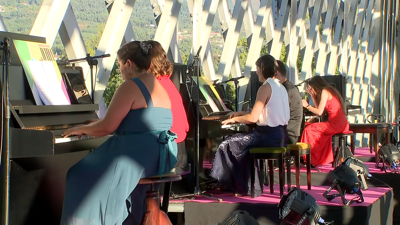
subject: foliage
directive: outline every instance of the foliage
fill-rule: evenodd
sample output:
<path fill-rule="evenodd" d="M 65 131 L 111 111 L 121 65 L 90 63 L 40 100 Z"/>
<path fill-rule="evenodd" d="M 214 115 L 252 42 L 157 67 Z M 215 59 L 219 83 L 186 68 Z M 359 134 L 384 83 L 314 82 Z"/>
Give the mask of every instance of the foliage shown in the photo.
<path fill-rule="evenodd" d="M 120 76 L 119 65 L 116 59 L 116 61 L 115 64 L 114 64 L 112 72 L 111 72 L 108 84 L 104 92 L 104 93 L 103 97 L 106 105 L 108 107 L 114 94 L 118 87 L 122 84 L 123 80 L 121 74 Z"/>

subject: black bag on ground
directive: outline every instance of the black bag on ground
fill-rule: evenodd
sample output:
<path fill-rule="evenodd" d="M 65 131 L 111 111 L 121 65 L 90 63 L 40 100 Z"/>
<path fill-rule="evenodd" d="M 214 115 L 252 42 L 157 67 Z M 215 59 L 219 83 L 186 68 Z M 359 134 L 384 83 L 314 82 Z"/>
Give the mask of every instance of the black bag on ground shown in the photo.
<path fill-rule="evenodd" d="M 379 168 L 379 163 L 382 163 L 384 171 L 387 172 L 386 170 L 388 169 L 390 170 L 394 170 L 394 172 L 398 172 L 399 171 L 399 167 L 400 153 L 396 145 L 394 145 L 390 143 L 381 147 L 378 152 L 379 157 L 379 161 L 378 166 Z"/>
<path fill-rule="evenodd" d="M 237 211 L 232 212 L 232 214 L 223 222 L 218 225 L 259 225 L 259 224 L 255 219 L 254 217 L 248 214 L 248 212 L 240 210 L 235 210 Z"/>

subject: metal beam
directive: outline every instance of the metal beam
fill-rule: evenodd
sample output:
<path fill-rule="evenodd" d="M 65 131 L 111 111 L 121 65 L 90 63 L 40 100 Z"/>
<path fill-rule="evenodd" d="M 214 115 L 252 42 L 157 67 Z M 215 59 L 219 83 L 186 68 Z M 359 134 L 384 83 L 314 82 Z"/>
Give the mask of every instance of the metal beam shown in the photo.
<path fill-rule="evenodd" d="M 123 44 L 133 41 L 137 40 L 135 33 L 134 35 L 133 27 L 130 21 L 128 21 L 127 27 L 125 32 L 123 40 Z M 114 1 L 112 0 L 108 0 L 110 1 L 106 1 L 106 7 L 109 14 L 110 12 Z"/>
<path fill-rule="evenodd" d="M 303 80 L 308 78 L 311 77 L 312 73 L 312 61 L 314 53 L 314 49 L 313 48 L 317 39 L 317 35 L 319 35 L 318 29 L 318 25 L 321 17 L 321 13 L 323 5 L 323 1 L 316 1 L 314 8 L 314 10 L 312 16 L 310 16 L 310 28 L 307 40 L 307 43 L 305 53 L 305 57 L 303 57 L 303 61 L 300 80 Z"/>
<path fill-rule="evenodd" d="M 220 79 L 215 76 L 215 69 L 214 60 L 209 39 L 209 36 L 203 38 L 204 35 L 202 35 L 200 39 L 200 45 L 203 46 L 201 52 L 200 50 L 200 55 L 201 65 L 205 76 L 212 80 L 216 79 Z M 203 25 L 203 34 L 208 30 L 208 25 L 210 22 L 212 27 L 213 19 L 211 13 L 209 13 L 213 10 L 211 9 L 212 5 L 210 0 L 206 0 L 204 3 L 202 14 L 201 13 L 204 23 L 207 25 Z M 192 20 L 193 18 L 193 14 L 194 4 L 193 0 L 187 0 L 189 10 Z M 192 62 L 193 58 L 193 54 L 197 53 L 197 51 L 192 48 L 188 63 Z M 203 42 L 206 41 L 206 43 Z"/>
<path fill-rule="evenodd" d="M 325 71 L 327 58 L 327 55 L 329 51 L 328 47 L 330 42 L 331 42 L 332 36 L 332 27 L 333 21 L 335 17 L 337 8 L 337 1 L 329 1 L 328 4 L 328 9 L 325 18 L 320 46 L 318 53 L 318 55 L 316 58 L 316 70 L 315 74 L 318 75 L 325 75 Z"/>
<path fill-rule="evenodd" d="M 172 32 L 172 37 L 170 43 L 168 44 L 169 46 L 167 53 L 168 59 L 176 63 L 182 63 L 181 55 L 179 50 L 178 43 L 178 24 L 176 24 L 176 25 Z M 152 0 L 150 1 L 152 6 L 156 24 L 157 24 L 157 28 L 156 33 L 157 33 L 159 29 L 163 30 L 162 26 L 158 25 L 164 12 L 164 7 L 165 1 L 163 0 Z M 165 13 L 170 16 L 170 11 L 166 10 Z M 179 15 L 179 11 L 174 14 Z"/>
<path fill-rule="evenodd" d="M 0 14 L 0 31 L 7 31 L 7 29 L 2 16 Z"/>
<path fill-rule="evenodd" d="M 203 8 L 202 19 L 203 17 L 203 28 L 201 40 L 201 46 L 206 47 L 203 51 L 200 52 L 200 59 L 202 59 L 202 66 L 204 73 L 209 78 L 212 80 L 216 80 L 215 73 L 215 69 L 214 58 L 212 52 L 211 45 L 209 40 L 212 29 L 212 27 L 218 7 L 220 1 L 218 0 L 205 0 Z"/>
<path fill-rule="evenodd" d="M 248 0 L 244 0 L 242 1 L 236 1 L 235 4 L 232 15 L 232 17 L 229 23 L 229 29 L 225 41 L 217 73 L 220 76 L 222 76 L 222 80 L 227 80 L 231 71 L 235 56 L 235 52 L 237 48 L 237 45 L 244 15 L 245 9 L 246 11 Z"/>
<path fill-rule="evenodd" d="M 42 5 L 31 30 L 30 35 L 46 37 L 46 44 L 52 46 L 56 38 L 63 20 L 67 11 L 68 7 L 70 3 L 70 0 L 43 0 Z"/>
<path fill-rule="evenodd" d="M 103 94 L 108 82 L 110 74 L 113 68 L 116 58 L 116 51 L 120 48 L 126 29 L 127 25 L 132 13 L 135 0 L 128 0 L 124 1 L 120 0 L 121 1 L 114 1 L 113 6 L 111 10 L 103 33 L 96 51 L 96 55 L 106 54 L 110 54 L 111 56 L 107 58 L 103 58 L 98 60 L 98 70 L 94 94 L 94 103 L 100 103 L 103 99 Z M 104 112 L 99 112 L 100 115 Z"/>
<path fill-rule="evenodd" d="M 259 8 L 257 14 L 256 21 L 254 25 L 253 34 L 251 38 L 249 49 L 249 53 L 247 57 L 245 66 L 244 71 L 244 75 L 247 77 L 244 79 L 247 84 L 242 86 L 239 92 L 239 102 L 247 102 L 250 98 L 250 94 L 251 88 L 248 84 L 250 76 L 251 71 L 254 70 L 255 65 L 255 61 L 259 58 L 263 43 L 264 37 L 268 23 L 273 23 L 272 12 L 272 0 L 261 0 Z M 245 106 L 245 104 L 242 105 Z"/>
<path fill-rule="evenodd" d="M 341 52 L 341 48 L 340 48 L 342 41 L 342 30 L 344 29 L 342 25 L 344 18 L 344 2 L 340 0 L 340 4 L 338 8 L 336 20 L 336 24 L 335 31 L 333 39 L 333 41 L 330 46 L 331 51 L 330 52 L 329 58 L 330 58 L 328 65 L 328 74 L 334 74 L 338 65 L 338 59 L 340 58 Z"/>
<path fill-rule="evenodd" d="M 166 0 L 163 9 L 157 28 L 155 35 L 154 40 L 158 41 L 166 51 L 167 52 L 170 46 L 173 35 L 175 33 L 175 29 L 177 25 L 178 17 L 180 9 L 182 4 L 182 0 Z"/>
<path fill-rule="evenodd" d="M 273 38 L 272 45 L 270 53 L 275 59 L 279 59 L 281 54 L 282 47 L 283 41 L 282 42 L 283 37 L 283 33 L 282 31 L 286 26 L 287 28 L 287 23 L 288 21 L 290 8 L 288 4 L 288 0 L 283 0 L 281 6 L 279 10 L 279 14 L 277 18 L 276 24 L 273 31 Z"/>
<path fill-rule="evenodd" d="M 59 32 L 60 37 L 65 49 L 68 59 L 73 60 L 71 59 L 85 58 L 87 53 L 87 49 L 86 49 L 84 41 L 73 10 L 71 5 L 69 5 L 66 13 L 61 25 Z M 75 63 L 75 65 L 82 67 L 84 73 L 85 83 L 89 93 L 92 93 L 92 87 L 90 77 L 89 64 L 85 61 Z"/>
<path fill-rule="evenodd" d="M 222 33 L 224 40 L 224 45 L 226 41 L 228 33 L 230 29 L 230 22 L 232 17 L 228 6 L 227 0 L 221 0 L 219 5 L 218 6 L 218 11 L 219 17 L 221 24 Z M 230 72 L 232 76 L 233 77 L 237 77 L 241 75 L 241 71 L 239 58 L 239 54 L 237 49 L 237 45 L 233 48 L 235 49 L 233 63 Z M 216 78 L 219 79 L 223 80 L 222 74 L 215 74 Z M 221 54 L 220 61 L 220 65 L 221 63 L 222 55 Z"/>
<path fill-rule="evenodd" d="M 297 21 L 299 8 L 297 2 L 299 1 L 295 0 L 297 1 L 291 1 L 291 5 L 290 30 L 290 44 L 288 54 L 289 55 L 288 60 L 289 71 L 287 71 L 287 77 L 289 81 L 295 84 L 296 84 L 298 79 L 297 76 L 297 53 L 295 56 L 294 52 L 298 49 L 297 41 L 298 43 L 298 37 L 296 29 L 298 25 Z"/>

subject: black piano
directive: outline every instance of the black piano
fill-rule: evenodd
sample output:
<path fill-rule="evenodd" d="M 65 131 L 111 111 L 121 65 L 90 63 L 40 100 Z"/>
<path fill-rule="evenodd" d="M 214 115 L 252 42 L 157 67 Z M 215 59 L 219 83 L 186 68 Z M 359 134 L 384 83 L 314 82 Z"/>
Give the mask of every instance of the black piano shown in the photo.
<path fill-rule="evenodd" d="M 83 136 L 80 140 L 76 137 L 63 138 L 61 134 L 68 128 L 81 124 L 85 124 L 89 120 L 98 118 L 96 111 L 99 105 L 93 104 L 47 105 L 36 105 L 21 64 L 15 60 L 15 49 L 12 45 L 11 54 L 14 59 L 9 67 L 10 111 L 10 146 L 9 155 L 10 159 L 7 163 L 5 155 L 7 149 L 2 149 L 1 175 L 0 180 L 2 181 L 0 197 L 2 201 L 0 206 L 1 212 L 5 212 L 4 188 L 8 186 L 9 192 L 9 224 L 15 225 L 32 224 L 59 224 L 61 216 L 64 194 L 66 174 L 69 168 L 108 139 L 110 136 L 100 137 Z M 5 179 L 7 164 L 10 169 L 9 180 Z M 45 42 L 44 38 L 36 38 L 32 41 Z M 31 36 L 21 35 L 24 40 L 31 38 Z"/>
<path fill-rule="evenodd" d="M 82 105 L 40 106 L 11 102 L 12 106 L 11 113 L 12 111 L 10 134 L 10 180 L 9 184 L 10 196 L 9 210 L 10 224 L 58 224 L 61 214 L 66 173 L 69 168 L 104 142 L 110 137 L 108 136 L 96 138 L 97 137 L 84 136 L 80 139 L 73 137 L 64 138 L 60 135 L 67 129 L 78 124 L 84 124 L 86 121 L 97 118 L 95 111 L 99 106 L 92 104 Z M 3 157 L 2 167 L 6 165 L 5 157 Z"/>

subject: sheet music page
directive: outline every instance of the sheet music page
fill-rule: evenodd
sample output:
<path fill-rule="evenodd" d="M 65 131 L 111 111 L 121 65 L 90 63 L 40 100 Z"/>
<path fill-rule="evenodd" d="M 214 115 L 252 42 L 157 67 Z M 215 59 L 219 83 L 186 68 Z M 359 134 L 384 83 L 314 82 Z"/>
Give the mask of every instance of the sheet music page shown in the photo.
<path fill-rule="evenodd" d="M 66 97 L 63 91 L 63 84 L 59 82 L 57 76 L 56 71 L 51 61 L 28 61 L 29 66 L 34 80 L 35 85 L 37 88 L 41 99 L 45 105 L 69 105 L 70 103 Z"/>
<path fill-rule="evenodd" d="M 54 55 L 49 45 L 40 43 L 18 40 L 13 40 L 15 46 L 19 57 L 23 66 L 28 82 L 33 94 L 36 105 L 58 105 L 70 105 L 68 93 L 57 64 L 54 58 Z"/>

